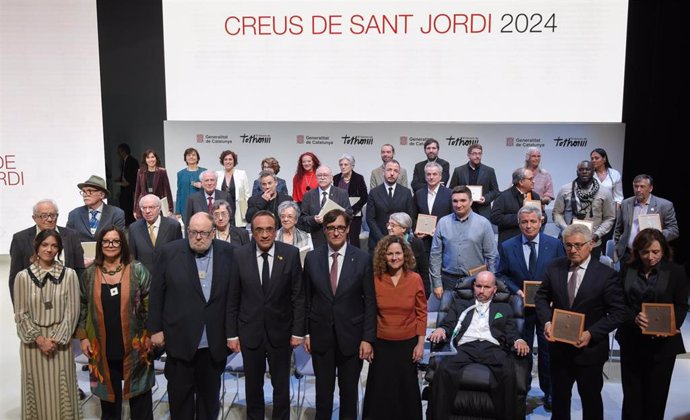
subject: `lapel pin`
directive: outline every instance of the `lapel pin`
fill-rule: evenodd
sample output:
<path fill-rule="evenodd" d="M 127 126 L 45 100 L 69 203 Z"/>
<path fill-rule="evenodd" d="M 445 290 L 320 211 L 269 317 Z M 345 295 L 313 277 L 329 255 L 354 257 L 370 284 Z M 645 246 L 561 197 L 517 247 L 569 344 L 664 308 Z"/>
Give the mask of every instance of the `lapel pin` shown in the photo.
<path fill-rule="evenodd" d="M 279 255 L 277 256 L 278 260 L 281 260 L 282 262 L 283 258 L 281 255 Z"/>

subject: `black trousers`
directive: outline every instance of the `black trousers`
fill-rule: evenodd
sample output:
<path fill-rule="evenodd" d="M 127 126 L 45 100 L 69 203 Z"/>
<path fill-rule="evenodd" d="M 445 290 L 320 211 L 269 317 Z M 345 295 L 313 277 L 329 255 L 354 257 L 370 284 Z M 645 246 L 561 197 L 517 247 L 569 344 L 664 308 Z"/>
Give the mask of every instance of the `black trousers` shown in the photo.
<path fill-rule="evenodd" d="M 588 365 L 577 365 L 571 360 L 561 357 L 551 357 L 551 373 L 553 397 L 552 420 L 571 420 L 571 401 L 573 384 L 577 382 L 578 392 L 581 398 L 583 413 L 583 419 L 592 420 L 603 420 L 603 404 L 601 393 L 603 386 L 603 363 Z"/>
<path fill-rule="evenodd" d="M 123 370 L 123 364 L 122 360 L 107 360 L 110 376 L 111 383 L 115 396 L 115 402 L 109 402 L 101 399 L 101 419 L 106 420 L 120 420 L 122 417 L 122 392 Z M 129 399 L 130 411 L 131 420 L 153 420 L 152 399 L 152 394 L 150 390 L 146 392 Z"/>
<path fill-rule="evenodd" d="M 171 420 L 183 420 L 196 419 L 200 420 L 217 418 L 220 409 L 219 394 L 221 382 L 221 376 L 227 361 L 214 361 L 208 348 L 197 349 L 193 361 L 186 361 L 168 356 L 165 367 L 165 376 L 168 382 L 167 388 L 168 392 Z"/>
<path fill-rule="evenodd" d="M 290 363 L 292 349 L 287 341 L 282 347 L 273 347 L 264 333 L 264 338 L 257 348 L 248 348 L 240 341 L 245 371 L 245 389 L 247 405 L 247 419 L 252 420 L 263 420 L 265 416 L 265 406 L 263 386 L 267 359 L 269 368 L 273 390 L 273 403 L 272 420 L 290 420 L 290 404 L 289 385 Z"/>
<path fill-rule="evenodd" d="M 335 388 L 336 369 L 340 393 L 339 397 L 340 405 L 340 420 L 357 420 L 358 386 L 362 365 L 358 352 L 350 355 L 344 355 L 341 351 L 334 331 L 333 347 L 323 352 L 312 351 L 312 360 L 316 381 L 316 415 L 315 420 L 330 420 L 333 412 L 333 396 Z"/>
<path fill-rule="evenodd" d="M 545 395 L 551 395 L 550 358 L 548 342 L 544 335 L 544 326 L 538 320 L 534 308 L 525 308 L 524 328 L 522 337 L 530 347 L 528 379 L 528 387 L 531 382 L 531 374 L 533 363 L 533 359 L 532 355 L 534 338 L 536 330 L 538 349 L 538 375 L 540 388 Z"/>
<path fill-rule="evenodd" d="M 498 419 L 513 419 L 515 415 L 515 396 L 516 392 L 514 368 L 508 353 L 502 348 L 487 341 L 474 341 L 458 346 L 458 353 L 442 360 L 434 375 L 429 402 L 429 420 L 447 420 L 451 415 L 451 411 L 459 386 L 459 371 L 465 366 L 472 363 L 478 363 L 486 365 L 492 372 L 496 380 L 491 390 L 491 396 L 494 407 L 494 411 Z"/>

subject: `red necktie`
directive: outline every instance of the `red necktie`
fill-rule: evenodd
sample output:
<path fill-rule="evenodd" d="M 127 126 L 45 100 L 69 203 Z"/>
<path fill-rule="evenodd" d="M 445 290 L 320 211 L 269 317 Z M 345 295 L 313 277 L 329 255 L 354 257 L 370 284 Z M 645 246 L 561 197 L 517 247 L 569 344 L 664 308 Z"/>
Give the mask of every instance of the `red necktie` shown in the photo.
<path fill-rule="evenodd" d="M 208 196 L 208 213 L 211 214 L 212 212 L 213 201 L 213 197 L 212 196 Z"/>
<path fill-rule="evenodd" d="M 337 258 L 339 254 L 335 251 L 332 255 L 333 260 L 330 271 L 330 278 L 332 291 L 334 295 L 335 295 L 337 287 L 338 267 Z"/>

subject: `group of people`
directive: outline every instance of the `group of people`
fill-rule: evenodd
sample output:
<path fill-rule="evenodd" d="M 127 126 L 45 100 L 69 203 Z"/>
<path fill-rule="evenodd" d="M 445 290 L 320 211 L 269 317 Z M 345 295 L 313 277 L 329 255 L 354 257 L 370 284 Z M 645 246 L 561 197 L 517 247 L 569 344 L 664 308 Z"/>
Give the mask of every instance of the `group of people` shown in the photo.
<path fill-rule="evenodd" d="M 673 303 L 678 327 L 687 313 L 688 284 L 683 268 L 673 263 L 669 242 L 679 235 L 672 203 L 652 194 L 653 179 L 644 173 L 633 180 L 634 197 L 622 200 L 619 174 L 609 166 L 605 150 L 595 149 L 588 160 L 577 163 L 577 177 L 554 196 L 551 175 L 540 167 L 540 149 L 529 149 L 523 166 L 513 171 L 513 187 L 500 192 L 493 169 L 481 163 L 483 148 L 478 143 L 467 148 L 468 163 L 451 170 L 448 162 L 439 157 L 439 143 L 430 139 L 423 145 L 427 159 L 415 165 L 410 190 L 406 171 L 395 158 L 392 144 L 381 147 L 382 165 L 371 172 L 369 189 L 355 169 L 354 156 L 342 155 L 336 175 L 311 152 L 300 154 L 290 196 L 276 159 L 266 158 L 251 190 L 246 172 L 237 168 L 238 154 L 228 150 L 219 156 L 223 169 L 217 172 L 199 167 L 199 152 L 190 147 L 183 155 L 187 167 L 179 172 L 176 202 L 172 201 L 169 183 L 155 151 L 147 150 L 135 184 L 136 208 L 129 213 L 104 202 L 109 194 L 105 181 L 96 175 L 77 185 L 85 205 L 70 211 L 66 227 L 57 227 L 58 207 L 53 200 L 41 200 L 32 208 L 35 225 L 14 235 L 12 242 L 10 280 L 22 358 L 22 414 L 24 418 L 79 418 L 78 394 L 72 351 L 73 337 L 89 360 L 92 393 L 101 399 L 102 418 L 121 418 L 122 399 L 129 400 L 132 418 L 152 418 L 153 359 L 164 352 L 171 418 L 216 418 L 221 378 L 229 352 L 243 352 L 248 419 L 264 418 L 263 380 L 267 362 L 273 387 L 273 419 L 290 418 L 289 380 L 291 349 L 302 344 L 311 355 L 316 377 L 316 419 L 331 419 L 336 378 L 338 382 L 340 419 L 357 418 L 358 383 L 364 359 L 370 363 L 363 408 L 364 419 L 422 419 L 422 408 L 416 366 L 423 355 L 427 321 L 427 298 L 451 293 L 459 283 L 474 277 L 475 305 L 456 301 L 448 318 L 428 338 L 434 342 L 449 340 L 459 349 L 457 355 L 445 362 L 431 387 L 429 418 L 446 419 L 454 372 L 466 363 L 489 360 L 498 378 L 511 376 L 501 365 L 508 351 L 529 355 L 536 335 L 539 351 L 539 383 L 554 419 L 570 419 L 571 386 L 577 381 L 585 419 L 603 419 L 602 368 L 608 357 L 608 334 L 618 327 L 624 395 L 623 419 L 662 418 L 676 355 L 685 351 L 679 334 L 666 337 L 641 334 L 649 321 L 642 310 L 642 302 Z M 491 302 L 500 282 L 521 298 L 525 279 L 541 281 L 534 309 L 526 308 L 523 333 L 517 331 L 511 310 Z M 585 313 L 585 330 L 575 345 L 553 342 L 550 322 L 554 308 Z M 619 273 L 598 261 L 605 235 L 612 235 L 623 267 Z M 562 229 L 561 240 L 543 234 L 544 206 L 553 202 L 553 221 Z M 507 419 L 514 413 L 499 394 L 510 388 L 506 378 L 491 396 Z M 639 215 L 658 214 L 662 230 L 640 228 Z M 361 250 L 359 240 L 364 218 L 369 229 L 368 252 Z M 417 228 L 420 215 L 436 216 L 432 230 Z M 85 257 L 81 242 L 96 242 L 95 255 Z M 184 224 L 185 236 L 178 218 L 162 216 L 164 203 Z"/>

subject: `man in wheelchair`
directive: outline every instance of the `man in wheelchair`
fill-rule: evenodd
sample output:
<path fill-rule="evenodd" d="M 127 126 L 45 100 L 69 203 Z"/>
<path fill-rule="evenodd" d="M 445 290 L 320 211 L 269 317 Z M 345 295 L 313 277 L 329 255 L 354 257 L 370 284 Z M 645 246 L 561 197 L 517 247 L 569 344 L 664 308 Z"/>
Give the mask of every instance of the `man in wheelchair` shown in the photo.
<path fill-rule="evenodd" d="M 478 274 L 473 284 L 474 299 L 456 299 L 444 321 L 430 335 L 429 340 L 434 344 L 450 341 L 451 353 L 455 353 L 451 348 L 457 348 L 457 353 L 442 359 L 434 374 L 430 390 L 428 418 L 432 420 L 445 420 L 451 417 L 452 408 L 459 385 L 460 370 L 471 363 L 479 363 L 488 367 L 495 379 L 492 384 L 490 393 L 496 419 L 514 420 L 519 409 L 516 405 L 516 378 L 514 364 L 510 354 L 513 350 L 520 358 L 529 354 L 529 347 L 525 341 L 520 338 L 511 306 L 507 303 L 492 302 L 497 290 L 496 278 L 493 273 L 485 271 Z"/>

